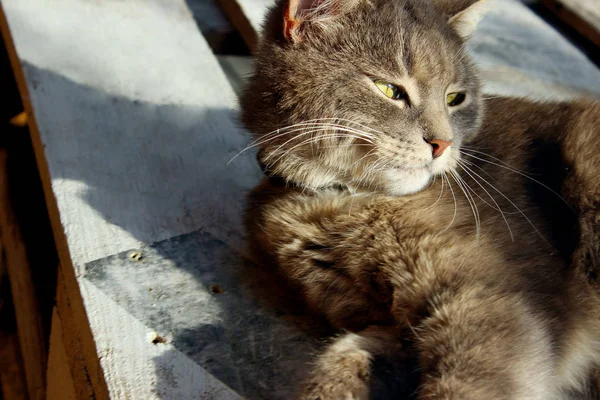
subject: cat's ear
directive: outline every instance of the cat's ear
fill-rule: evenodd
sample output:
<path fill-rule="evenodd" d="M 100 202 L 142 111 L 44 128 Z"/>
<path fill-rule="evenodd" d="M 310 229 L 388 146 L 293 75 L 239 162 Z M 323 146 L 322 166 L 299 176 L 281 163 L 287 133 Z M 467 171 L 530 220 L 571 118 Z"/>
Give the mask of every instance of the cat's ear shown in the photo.
<path fill-rule="evenodd" d="M 449 23 L 454 30 L 464 39 L 468 39 L 476 29 L 477 26 L 486 13 L 489 5 L 487 0 L 478 0 L 466 8 L 450 18 Z"/>
<path fill-rule="evenodd" d="M 300 41 L 305 33 L 308 24 L 325 30 L 329 25 L 333 25 L 336 18 L 347 12 L 356 6 L 361 0 L 288 0 L 284 10 L 283 21 L 283 34 L 287 41 L 296 43 Z"/>
<path fill-rule="evenodd" d="M 318 3 L 318 1 L 308 0 L 289 0 L 285 7 L 283 19 L 283 32 L 284 36 L 288 41 L 295 42 L 300 41 L 300 32 L 303 20 L 311 10 L 317 7 L 319 5 L 314 3 Z"/>
<path fill-rule="evenodd" d="M 449 18 L 449 25 L 464 39 L 468 39 L 475 30 L 478 24 L 484 16 L 488 9 L 489 5 L 487 0 L 433 0 L 436 7 Z"/>

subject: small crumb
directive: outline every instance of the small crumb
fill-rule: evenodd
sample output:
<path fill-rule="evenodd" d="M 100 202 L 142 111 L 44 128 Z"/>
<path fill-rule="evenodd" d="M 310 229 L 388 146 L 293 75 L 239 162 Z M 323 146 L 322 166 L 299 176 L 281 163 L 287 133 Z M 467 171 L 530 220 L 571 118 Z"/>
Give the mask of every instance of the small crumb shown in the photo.
<path fill-rule="evenodd" d="M 149 332 L 147 336 L 148 340 L 155 345 L 160 343 L 163 344 L 167 342 L 167 341 L 164 337 L 160 336 L 157 332 Z"/>
<path fill-rule="evenodd" d="M 209 287 L 210 291 L 215 294 L 221 294 L 223 293 L 223 289 L 218 285 L 216 284 L 214 284 Z"/>
<path fill-rule="evenodd" d="M 131 251 L 128 256 L 129 256 L 130 260 L 138 262 L 142 260 L 143 258 L 143 253 L 140 251 Z"/>

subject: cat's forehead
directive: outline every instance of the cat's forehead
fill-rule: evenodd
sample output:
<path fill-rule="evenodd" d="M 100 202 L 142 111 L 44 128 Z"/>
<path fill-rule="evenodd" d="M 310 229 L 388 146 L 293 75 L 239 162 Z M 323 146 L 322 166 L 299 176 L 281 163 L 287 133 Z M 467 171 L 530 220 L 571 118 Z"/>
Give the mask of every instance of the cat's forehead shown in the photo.
<path fill-rule="evenodd" d="M 364 62 L 380 69 L 380 73 L 408 76 L 424 83 L 440 81 L 454 82 L 461 78 L 461 63 L 464 51 L 462 43 L 448 26 L 445 19 L 424 0 L 418 7 L 413 0 L 400 0 L 395 2 L 388 1 L 363 9 L 364 15 L 358 19 L 357 23 L 346 25 L 348 35 L 354 35 L 357 39 L 354 44 L 357 57 L 362 58 Z"/>

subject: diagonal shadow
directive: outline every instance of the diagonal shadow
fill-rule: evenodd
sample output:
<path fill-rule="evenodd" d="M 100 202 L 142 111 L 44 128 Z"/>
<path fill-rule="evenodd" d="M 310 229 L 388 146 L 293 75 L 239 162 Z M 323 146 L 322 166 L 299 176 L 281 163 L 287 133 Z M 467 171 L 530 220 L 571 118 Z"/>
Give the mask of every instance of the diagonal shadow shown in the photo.
<path fill-rule="evenodd" d="M 246 137 L 232 126 L 234 109 L 206 109 L 172 104 L 158 105 L 117 96 L 72 81 L 56 73 L 25 63 L 25 71 L 36 91 L 60 93 L 63 97 L 53 110 L 59 117 L 44 115 L 46 108 L 38 107 L 40 126 L 54 186 L 60 205 L 71 207 L 63 212 L 78 213 L 77 223 L 71 223 L 66 230 L 71 244 L 106 240 L 109 247 L 111 234 L 120 239 L 130 237 L 135 247 L 115 247 L 116 251 L 86 264 L 80 273 L 137 319 L 170 341 L 172 345 L 244 397 L 286 399 L 303 376 L 318 344 L 293 325 L 254 302 L 246 291 L 238 273 L 248 262 L 243 257 L 244 235 L 241 221 L 247 192 L 262 176 L 252 153 L 242 155 L 234 166 L 225 165 L 245 144 Z M 173 377 L 168 374 L 173 357 L 167 353 L 155 359 L 156 373 L 155 391 L 160 398 L 172 399 Z M 130 250 L 142 251 L 144 257 L 138 262 L 129 257 Z M 100 225 L 108 227 L 106 232 L 96 232 Z M 224 293 L 214 293 L 216 284 Z"/>

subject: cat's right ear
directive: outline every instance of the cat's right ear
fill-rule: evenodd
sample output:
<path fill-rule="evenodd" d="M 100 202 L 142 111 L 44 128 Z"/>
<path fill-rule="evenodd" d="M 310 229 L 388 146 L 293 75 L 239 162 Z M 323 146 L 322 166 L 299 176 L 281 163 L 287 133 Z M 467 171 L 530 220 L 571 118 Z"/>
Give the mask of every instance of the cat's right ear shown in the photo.
<path fill-rule="evenodd" d="M 283 35 L 287 41 L 294 43 L 300 42 L 309 30 L 316 29 L 323 31 L 335 24 L 336 18 L 352 10 L 362 0 L 288 0 L 285 6 L 283 17 Z"/>
<path fill-rule="evenodd" d="M 283 23 L 283 34 L 286 39 L 291 42 L 295 42 L 299 41 L 301 37 L 300 33 L 302 28 L 302 24 L 303 20 L 313 7 L 313 0 L 289 0 L 284 10 Z"/>

